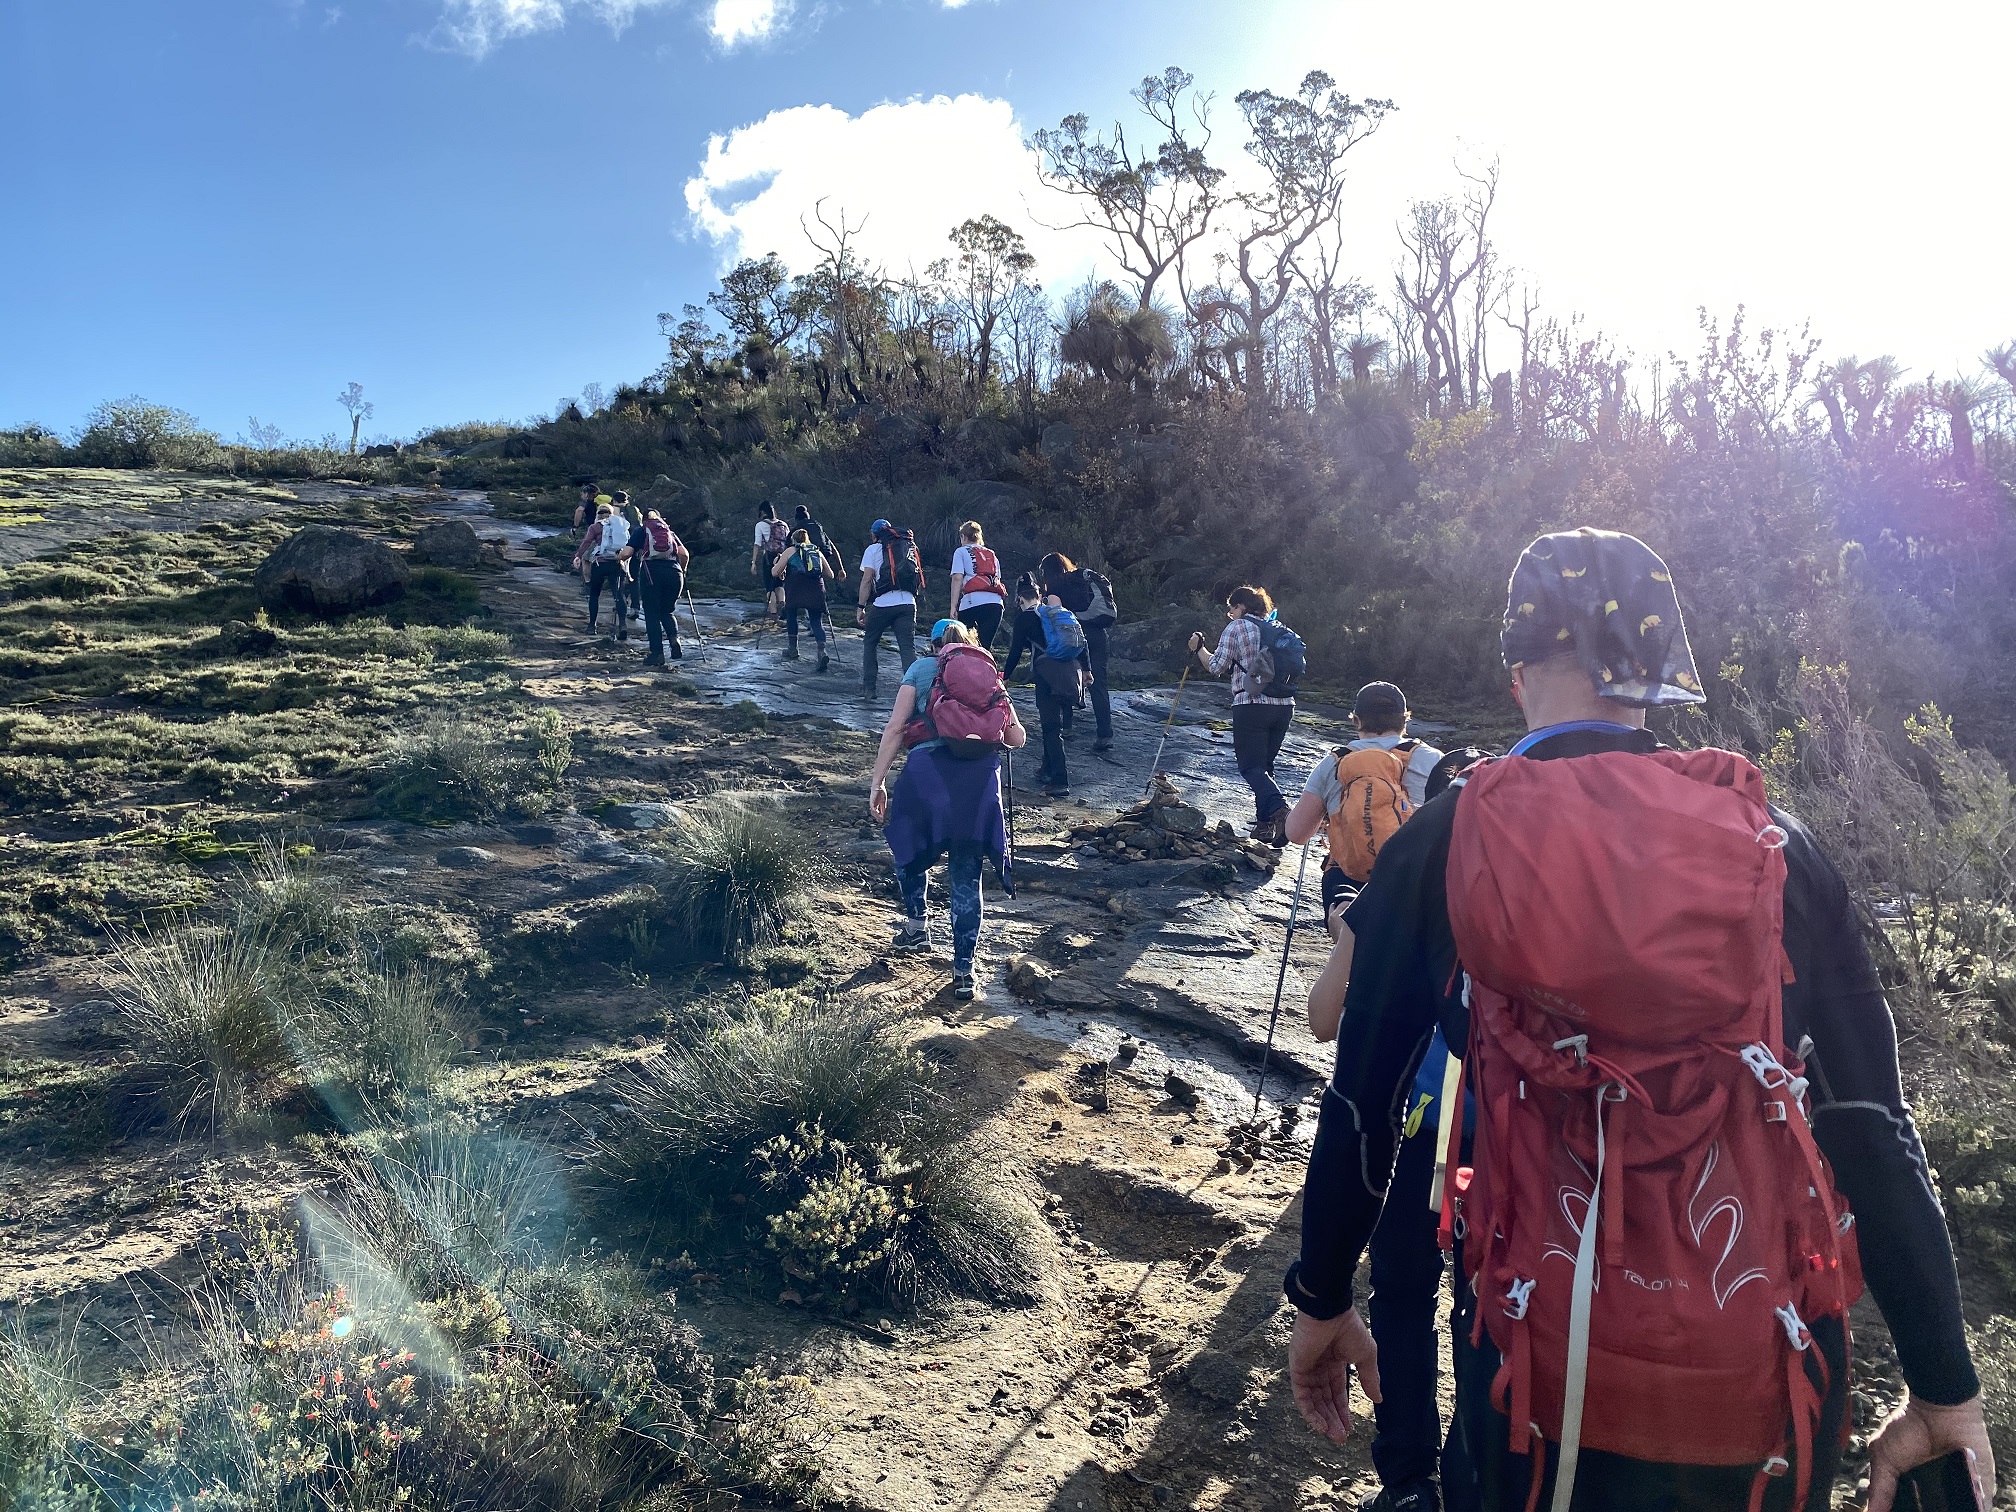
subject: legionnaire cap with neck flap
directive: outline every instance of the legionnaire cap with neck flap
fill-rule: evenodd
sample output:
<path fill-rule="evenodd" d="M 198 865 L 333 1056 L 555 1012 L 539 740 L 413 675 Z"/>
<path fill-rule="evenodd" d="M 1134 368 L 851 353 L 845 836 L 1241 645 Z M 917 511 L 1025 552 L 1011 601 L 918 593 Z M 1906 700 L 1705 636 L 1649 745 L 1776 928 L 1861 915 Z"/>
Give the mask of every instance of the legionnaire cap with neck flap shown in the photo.
<path fill-rule="evenodd" d="M 1645 543 L 1629 534 L 1586 528 L 1540 536 L 1523 551 L 1510 580 L 1502 640 L 1503 655 L 1509 669 L 1573 653 L 1602 698 L 1643 709 L 1705 702 L 1671 577 L 1663 560 Z"/>

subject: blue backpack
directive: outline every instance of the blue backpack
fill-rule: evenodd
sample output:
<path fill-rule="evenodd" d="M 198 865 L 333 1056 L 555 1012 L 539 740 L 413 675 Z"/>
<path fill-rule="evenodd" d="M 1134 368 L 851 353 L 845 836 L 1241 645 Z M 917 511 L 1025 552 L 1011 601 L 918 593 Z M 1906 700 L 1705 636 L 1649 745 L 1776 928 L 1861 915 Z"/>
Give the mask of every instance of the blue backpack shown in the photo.
<path fill-rule="evenodd" d="M 1067 660 L 1085 657 L 1087 652 L 1086 640 L 1083 629 L 1075 615 L 1066 608 L 1040 604 L 1036 609 L 1045 633 L 1045 654 L 1055 660 Z"/>
<path fill-rule="evenodd" d="M 1264 697 L 1288 698 L 1297 697 L 1299 679 L 1306 671 L 1306 645 L 1299 635 L 1271 615 L 1259 627 L 1262 666 L 1254 671 L 1265 676 L 1265 684 L 1259 691 Z"/>

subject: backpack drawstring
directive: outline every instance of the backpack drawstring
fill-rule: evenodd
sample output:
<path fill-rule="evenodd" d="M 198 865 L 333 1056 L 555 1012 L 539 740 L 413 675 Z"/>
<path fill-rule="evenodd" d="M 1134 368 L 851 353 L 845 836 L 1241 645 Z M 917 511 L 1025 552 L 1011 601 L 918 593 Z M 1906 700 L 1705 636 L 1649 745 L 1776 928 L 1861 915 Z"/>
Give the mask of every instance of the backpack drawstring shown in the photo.
<path fill-rule="evenodd" d="M 1558 1471 L 1552 1505 L 1553 1512 L 1569 1512 L 1579 1457 L 1581 1431 L 1586 1395 L 1593 1299 L 1596 1286 L 1597 1240 L 1606 1188 L 1615 1189 L 1622 1163 L 1621 1156 L 1613 1165 L 1606 1143 L 1605 1104 L 1624 1101 L 1628 1095 L 1622 1085 L 1608 1080 L 1596 1089 L 1595 1127 L 1596 1139 L 1596 1167 L 1577 1247 L 1571 1304 Z"/>

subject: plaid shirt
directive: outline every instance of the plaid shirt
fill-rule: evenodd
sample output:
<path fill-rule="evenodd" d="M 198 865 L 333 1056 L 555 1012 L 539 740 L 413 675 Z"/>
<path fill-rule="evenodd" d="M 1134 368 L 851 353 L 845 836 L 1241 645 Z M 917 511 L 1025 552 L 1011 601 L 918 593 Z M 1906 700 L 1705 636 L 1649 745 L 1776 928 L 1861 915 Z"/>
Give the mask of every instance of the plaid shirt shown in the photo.
<path fill-rule="evenodd" d="M 1273 697 L 1262 695 L 1248 671 L 1261 656 L 1260 620 L 1247 613 L 1228 623 L 1209 664 L 1209 669 L 1213 675 L 1222 675 L 1229 666 L 1232 670 L 1232 701 L 1234 705 L 1294 705 L 1294 697 Z"/>

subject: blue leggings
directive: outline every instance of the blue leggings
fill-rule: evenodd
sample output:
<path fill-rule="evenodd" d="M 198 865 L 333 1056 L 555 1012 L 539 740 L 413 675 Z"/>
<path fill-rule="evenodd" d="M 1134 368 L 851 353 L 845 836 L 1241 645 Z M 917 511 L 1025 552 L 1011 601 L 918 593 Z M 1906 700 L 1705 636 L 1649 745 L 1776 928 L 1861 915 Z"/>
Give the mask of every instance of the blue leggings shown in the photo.
<path fill-rule="evenodd" d="M 983 915 L 981 873 L 982 858 L 977 854 L 963 855 L 955 849 L 948 861 L 954 973 L 969 974 L 973 967 Z M 898 870 L 898 875 L 906 916 L 920 924 L 926 917 L 927 866 Z"/>

